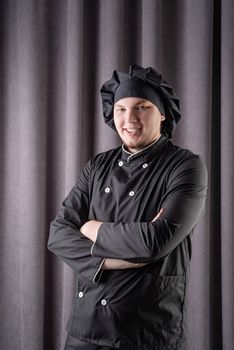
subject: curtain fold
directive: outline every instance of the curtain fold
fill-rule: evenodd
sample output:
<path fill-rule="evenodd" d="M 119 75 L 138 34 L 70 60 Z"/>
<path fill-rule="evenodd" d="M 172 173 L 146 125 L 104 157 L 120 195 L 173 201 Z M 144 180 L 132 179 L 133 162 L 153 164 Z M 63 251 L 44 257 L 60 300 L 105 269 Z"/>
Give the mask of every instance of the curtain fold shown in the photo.
<path fill-rule="evenodd" d="M 233 136 L 234 132 L 234 125 L 232 113 L 234 106 L 233 94 L 234 90 L 234 43 L 230 36 L 233 30 L 234 8 L 234 3 L 229 0 L 224 0 L 221 3 L 221 50 L 220 58 L 221 64 L 221 84 L 220 88 L 221 92 L 220 113 L 220 134 L 221 138 L 220 147 L 220 160 L 221 206 L 221 220 L 220 224 L 221 228 L 221 247 L 219 247 L 221 251 L 221 282 L 220 280 L 222 300 L 221 304 L 222 318 L 222 328 L 220 324 L 219 326 L 222 330 L 223 349 L 228 349 L 233 347 L 234 322 L 234 314 L 229 310 L 233 310 L 234 300 L 234 295 L 233 291 L 234 283 L 234 264 L 233 260 L 234 244 L 234 237 L 232 233 L 234 230 L 234 219 L 233 215 L 234 199 L 233 181 L 234 175 L 234 140 Z"/>
<path fill-rule="evenodd" d="M 1 309 L 0 328 L 0 348 L 6 350 L 62 350 L 66 336 L 65 327 L 71 310 L 76 280 L 73 271 L 49 253 L 46 247 L 50 224 L 63 200 L 75 183 L 81 169 L 91 155 L 119 145 L 119 140 L 115 132 L 106 126 L 103 121 L 99 89 L 103 82 L 110 78 L 114 69 L 127 69 L 129 65 L 135 63 L 156 68 L 172 84 L 181 100 L 182 118 L 175 133 L 174 142 L 199 154 L 205 159 L 209 174 L 209 193 L 205 214 L 194 233 L 188 310 L 189 350 L 231 350 L 234 346 L 234 264 L 233 211 L 234 143 L 233 139 L 234 45 L 233 37 L 234 5 L 232 0 L 174 0 L 55 0 L 1 0 L 0 7 L 0 195 L 1 200 L 0 209 L 0 305 Z"/>

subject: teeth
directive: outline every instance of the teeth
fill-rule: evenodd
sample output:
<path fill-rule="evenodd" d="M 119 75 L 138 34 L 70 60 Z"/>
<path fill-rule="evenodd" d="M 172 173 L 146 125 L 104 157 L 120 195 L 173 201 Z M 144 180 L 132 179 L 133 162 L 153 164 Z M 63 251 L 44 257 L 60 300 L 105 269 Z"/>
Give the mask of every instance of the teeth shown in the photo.
<path fill-rule="evenodd" d="M 129 128 L 125 130 L 129 131 L 128 132 L 132 133 L 137 131 L 139 129 L 133 128 Z"/>

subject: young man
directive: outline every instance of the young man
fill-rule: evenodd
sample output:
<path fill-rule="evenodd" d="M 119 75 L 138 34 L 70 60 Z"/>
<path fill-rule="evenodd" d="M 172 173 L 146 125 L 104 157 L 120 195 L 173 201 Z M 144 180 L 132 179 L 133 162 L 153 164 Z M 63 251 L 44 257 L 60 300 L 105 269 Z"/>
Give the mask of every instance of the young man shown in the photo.
<path fill-rule="evenodd" d="M 198 155 L 174 145 L 170 140 L 176 124 L 180 118 L 179 101 L 170 85 L 153 69 L 132 65 L 128 73 L 114 71 L 112 78 L 103 85 L 101 92 L 105 122 L 117 131 L 123 143 L 122 147 L 102 153 L 92 158 L 82 171 L 76 185 L 66 199 L 56 219 L 52 222 L 48 248 L 76 271 L 78 276 L 77 291 L 74 307 L 68 326 L 68 336 L 65 349 L 115 349 L 128 350 L 185 349 L 185 326 L 184 321 L 187 285 L 191 255 L 191 235 L 204 209 L 207 187 L 207 176 L 206 167 Z"/>

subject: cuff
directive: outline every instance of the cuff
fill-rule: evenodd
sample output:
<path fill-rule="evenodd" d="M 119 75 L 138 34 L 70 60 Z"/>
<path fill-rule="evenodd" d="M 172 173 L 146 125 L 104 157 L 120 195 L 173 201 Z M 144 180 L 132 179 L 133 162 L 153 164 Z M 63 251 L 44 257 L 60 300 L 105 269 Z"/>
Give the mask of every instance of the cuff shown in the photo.
<path fill-rule="evenodd" d="M 103 272 L 102 267 L 105 261 L 105 258 L 104 258 L 101 263 L 93 278 L 93 282 L 96 284 L 99 282 Z"/>

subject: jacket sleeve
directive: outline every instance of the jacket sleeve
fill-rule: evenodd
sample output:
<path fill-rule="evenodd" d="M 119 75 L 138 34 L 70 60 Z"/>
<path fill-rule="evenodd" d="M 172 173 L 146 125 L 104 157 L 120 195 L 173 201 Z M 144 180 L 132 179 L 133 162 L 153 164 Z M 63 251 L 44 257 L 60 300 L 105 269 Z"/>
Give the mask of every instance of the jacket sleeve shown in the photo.
<path fill-rule="evenodd" d="M 80 232 L 80 227 L 88 220 L 89 208 L 89 187 L 90 161 L 81 173 L 77 183 L 63 203 L 62 207 L 50 227 L 50 233 L 48 243 L 48 249 L 62 259 L 65 263 L 88 279 L 97 282 L 100 276 L 102 263 L 104 262 L 103 258 L 97 257 L 93 257 L 91 254 L 91 249 L 92 245 L 90 240 L 86 239 Z"/>
<path fill-rule="evenodd" d="M 99 227 L 97 238 L 92 248 L 92 256 L 124 259 L 137 262 L 153 262 L 170 254 L 183 239 L 192 232 L 200 217 L 203 212 L 204 208 L 207 190 L 207 171 L 205 165 L 199 156 L 193 155 L 186 159 L 183 159 L 173 170 L 168 180 L 167 189 L 165 195 L 163 196 L 160 208 L 165 208 L 162 217 L 154 222 L 104 223 Z"/>

